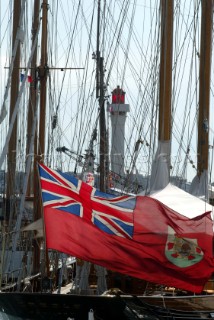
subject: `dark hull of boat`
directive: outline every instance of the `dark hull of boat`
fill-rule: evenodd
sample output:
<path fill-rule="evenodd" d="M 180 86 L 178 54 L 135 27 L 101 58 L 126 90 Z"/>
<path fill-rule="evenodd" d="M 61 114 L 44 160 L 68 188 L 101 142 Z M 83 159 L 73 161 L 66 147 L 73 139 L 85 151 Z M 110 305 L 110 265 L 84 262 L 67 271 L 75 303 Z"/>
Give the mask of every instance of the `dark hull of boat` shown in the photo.
<path fill-rule="evenodd" d="M 214 295 L 197 295 L 193 296 L 146 296 L 138 297 L 142 302 L 161 307 L 169 309 L 175 309 L 185 311 L 209 311 L 213 312 L 214 308 Z M 213 316 L 214 318 L 214 313 Z"/>
<path fill-rule="evenodd" d="M 108 320 L 143 319 L 149 319 L 153 320 L 158 319 L 205 319 L 214 317 L 214 296 L 194 297 L 182 297 L 182 303 L 178 302 L 180 298 L 169 297 L 164 299 L 159 297 L 144 297 L 122 296 L 85 296 L 68 294 L 64 295 L 40 293 L 0 293 L 0 319 L 7 320 L 14 320 L 23 319 L 27 320 L 34 319 L 47 319 L 68 320 L 89 319 L 89 312 L 93 313 L 92 319 Z M 178 310 L 183 305 L 183 310 Z M 170 305 L 169 301 L 174 301 Z M 175 305 L 177 310 L 174 310 Z M 199 303 L 197 307 L 197 300 Z M 168 309 L 167 305 L 171 307 Z M 205 312 L 205 307 L 207 308 Z"/>
<path fill-rule="evenodd" d="M 99 296 L 66 295 L 62 294 L 30 293 L 0 293 L 0 319 L 14 320 L 23 319 L 27 320 L 32 319 L 42 319 L 79 320 L 89 319 L 89 312 L 93 310 L 93 315 L 92 319 L 114 320 L 136 319 L 136 315 L 132 308 L 134 305 L 132 301 L 130 307 L 127 307 L 127 303 L 124 299 L 119 297 Z M 148 310 L 143 313 L 153 319 L 152 311 Z"/>

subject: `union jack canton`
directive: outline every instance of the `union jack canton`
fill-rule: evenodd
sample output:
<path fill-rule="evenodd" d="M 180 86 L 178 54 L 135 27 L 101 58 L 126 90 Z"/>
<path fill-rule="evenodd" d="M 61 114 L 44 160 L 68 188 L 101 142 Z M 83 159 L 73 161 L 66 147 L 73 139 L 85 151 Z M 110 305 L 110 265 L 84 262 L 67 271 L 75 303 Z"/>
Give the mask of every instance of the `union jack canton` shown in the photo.
<path fill-rule="evenodd" d="M 49 168 L 42 164 L 39 164 L 39 169 L 42 192 L 43 206 L 44 208 L 51 208 L 66 212 L 66 213 L 75 215 L 87 221 L 108 234 L 128 238 L 132 238 L 134 229 L 133 220 L 133 213 L 136 203 L 136 196 L 117 196 L 104 193 L 69 174 L 63 173 Z"/>

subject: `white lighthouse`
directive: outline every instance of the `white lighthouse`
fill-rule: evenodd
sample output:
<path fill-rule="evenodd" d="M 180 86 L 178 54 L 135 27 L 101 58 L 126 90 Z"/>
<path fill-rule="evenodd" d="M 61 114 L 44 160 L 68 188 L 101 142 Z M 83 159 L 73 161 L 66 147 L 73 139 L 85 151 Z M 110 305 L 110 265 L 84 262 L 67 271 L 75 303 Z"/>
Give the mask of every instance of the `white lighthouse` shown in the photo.
<path fill-rule="evenodd" d="M 111 155 L 111 171 L 121 176 L 124 176 L 124 152 L 125 130 L 125 125 L 126 115 L 130 110 L 129 104 L 125 104 L 125 93 L 118 85 L 117 88 L 113 90 L 112 95 L 112 103 L 108 105 L 108 110 L 110 114 L 111 120 L 112 132 Z"/>

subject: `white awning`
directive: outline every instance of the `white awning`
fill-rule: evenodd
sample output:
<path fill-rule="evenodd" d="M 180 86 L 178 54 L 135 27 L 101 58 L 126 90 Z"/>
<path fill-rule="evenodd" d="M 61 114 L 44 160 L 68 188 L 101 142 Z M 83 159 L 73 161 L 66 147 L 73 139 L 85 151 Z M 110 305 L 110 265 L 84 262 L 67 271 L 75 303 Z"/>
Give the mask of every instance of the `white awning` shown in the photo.
<path fill-rule="evenodd" d="M 209 211 L 213 212 L 213 206 L 202 200 L 190 194 L 171 184 L 168 184 L 165 188 L 160 191 L 154 193 L 149 196 L 156 199 L 175 211 L 189 218 L 193 218 L 202 214 Z"/>

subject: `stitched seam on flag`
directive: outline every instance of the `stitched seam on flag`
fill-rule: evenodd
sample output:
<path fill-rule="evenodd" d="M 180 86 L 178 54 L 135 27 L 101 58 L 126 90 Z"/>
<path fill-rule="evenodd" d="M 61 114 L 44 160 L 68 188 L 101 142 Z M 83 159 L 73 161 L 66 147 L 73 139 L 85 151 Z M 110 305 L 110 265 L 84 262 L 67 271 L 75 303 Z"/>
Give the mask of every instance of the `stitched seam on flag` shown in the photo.
<path fill-rule="evenodd" d="M 102 194 L 103 196 L 103 193 L 106 197 L 107 195 L 108 200 L 109 200 L 113 199 L 117 197 L 116 195 L 108 194 L 104 194 L 106 193 L 102 192 L 94 187 L 93 188 L 94 192 L 93 190 L 93 195 L 97 197 L 98 198 L 103 198 Z M 96 196 L 95 194 L 96 192 Z"/>
<path fill-rule="evenodd" d="M 70 203 L 66 205 L 61 205 L 53 206 L 54 209 L 57 209 L 63 211 L 67 211 L 62 209 L 69 208 L 71 208 L 73 206 L 79 206 L 79 210 L 81 212 L 77 215 L 77 214 L 73 212 L 68 212 L 68 211 L 66 212 L 70 214 L 74 215 L 73 214 L 79 216 L 81 219 L 83 216 L 83 210 L 81 204 L 82 203 L 76 202 L 72 202 L 74 203 Z"/>
<path fill-rule="evenodd" d="M 128 234 L 122 229 L 123 232 L 122 234 L 120 231 L 119 231 L 115 228 L 113 226 L 100 216 L 100 213 L 94 210 L 92 210 L 92 223 L 93 221 L 94 225 L 96 225 L 94 221 L 94 219 L 98 220 L 99 221 L 114 233 L 114 235 L 119 236 L 125 238 L 124 234 L 123 234 L 124 232 L 130 239 L 130 235 Z M 120 229 L 121 229 L 118 225 L 116 226 Z M 103 230 L 101 230 L 104 232 L 107 232 Z M 100 229 L 99 226 L 98 228 Z"/>
<path fill-rule="evenodd" d="M 129 213 L 133 213 L 133 209 L 128 209 L 121 206 L 120 207 L 113 204 L 108 200 L 103 199 L 105 198 L 101 199 L 97 199 L 96 197 L 93 197 L 93 201 L 99 203 L 106 205 L 108 205 L 108 207 L 112 208 L 119 211 L 123 210 L 125 212 Z"/>
<path fill-rule="evenodd" d="M 134 196 L 112 196 L 112 198 L 107 198 L 107 199 L 97 195 L 93 195 L 98 199 L 101 199 L 99 200 L 105 199 L 111 202 L 116 202 L 124 200 L 122 201 L 124 201 L 135 198 Z M 95 190 L 96 192 L 96 188 L 94 188 Z"/>
<path fill-rule="evenodd" d="M 71 202 L 64 205 L 62 204 L 64 203 L 53 206 L 53 208 L 57 208 L 55 209 L 62 207 L 64 208 L 69 207 L 73 205 L 80 205 L 81 207 L 81 203 L 74 201 L 73 202 L 69 201 Z"/>
<path fill-rule="evenodd" d="M 123 201 L 126 202 L 124 201 L 130 200 L 136 197 L 120 196 L 122 197 L 118 197 L 108 200 L 111 202 L 115 202 L 115 203 Z"/>
<path fill-rule="evenodd" d="M 124 208 L 121 203 L 121 205 L 120 207 L 113 203 L 119 203 L 127 201 L 125 200 L 130 200 L 136 197 L 132 196 L 121 196 L 109 199 L 103 198 L 104 197 L 95 196 L 96 188 L 93 188 L 91 195 L 91 199 L 93 196 L 93 201 L 95 201 L 95 202 L 107 205 L 112 208 L 117 209 L 115 210 L 121 211 L 121 209 L 126 212 L 133 212 L 134 209 L 132 209 Z"/>
<path fill-rule="evenodd" d="M 115 222 L 120 220 L 115 217 L 116 216 L 109 216 L 111 215 L 106 216 L 105 213 L 97 212 L 99 211 L 92 210 L 92 222 L 96 225 L 94 220 L 96 219 L 102 223 L 114 233 L 115 235 L 120 236 L 124 238 L 129 237 L 127 238 L 132 238 L 132 236 L 118 224 Z M 126 222 L 123 221 L 123 225 L 127 225 L 132 227 L 133 225 L 132 223 Z M 107 221 L 110 220 L 112 224 L 111 224 Z M 117 227 L 113 227 L 112 225 L 113 224 Z M 106 232 L 105 230 L 104 232 Z"/>
<path fill-rule="evenodd" d="M 121 196 L 110 198 L 106 198 L 98 196 L 95 195 L 97 189 L 95 188 L 94 187 L 91 194 L 96 200 L 100 201 L 104 201 L 108 203 L 110 202 L 114 203 L 115 201 L 115 203 L 120 202 L 126 202 L 124 201 L 129 200 L 135 198 L 134 196 Z M 132 210 L 134 209 L 130 209 L 128 210 Z"/>
<path fill-rule="evenodd" d="M 44 201 L 43 204 L 45 206 L 49 205 L 53 205 L 57 203 L 56 202 L 61 204 L 62 207 L 63 205 L 63 203 L 70 201 L 71 201 L 71 198 L 67 198 L 65 199 L 61 198 L 61 199 L 52 200 Z"/>
<path fill-rule="evenodd" d="M 109 214 L 108 213 L 108 217 L 106 217 L 106 214 L 101 212 L 95 211 L 96 212 L 100 215 L 98 216 L 102 216 L 109 219 L 110 220 L 120 220 L 118 218 Z M 131 226 L 133 226 L 133 223 L 127 222 L 125 222 L 123 221 L 124 224 Z"/>

